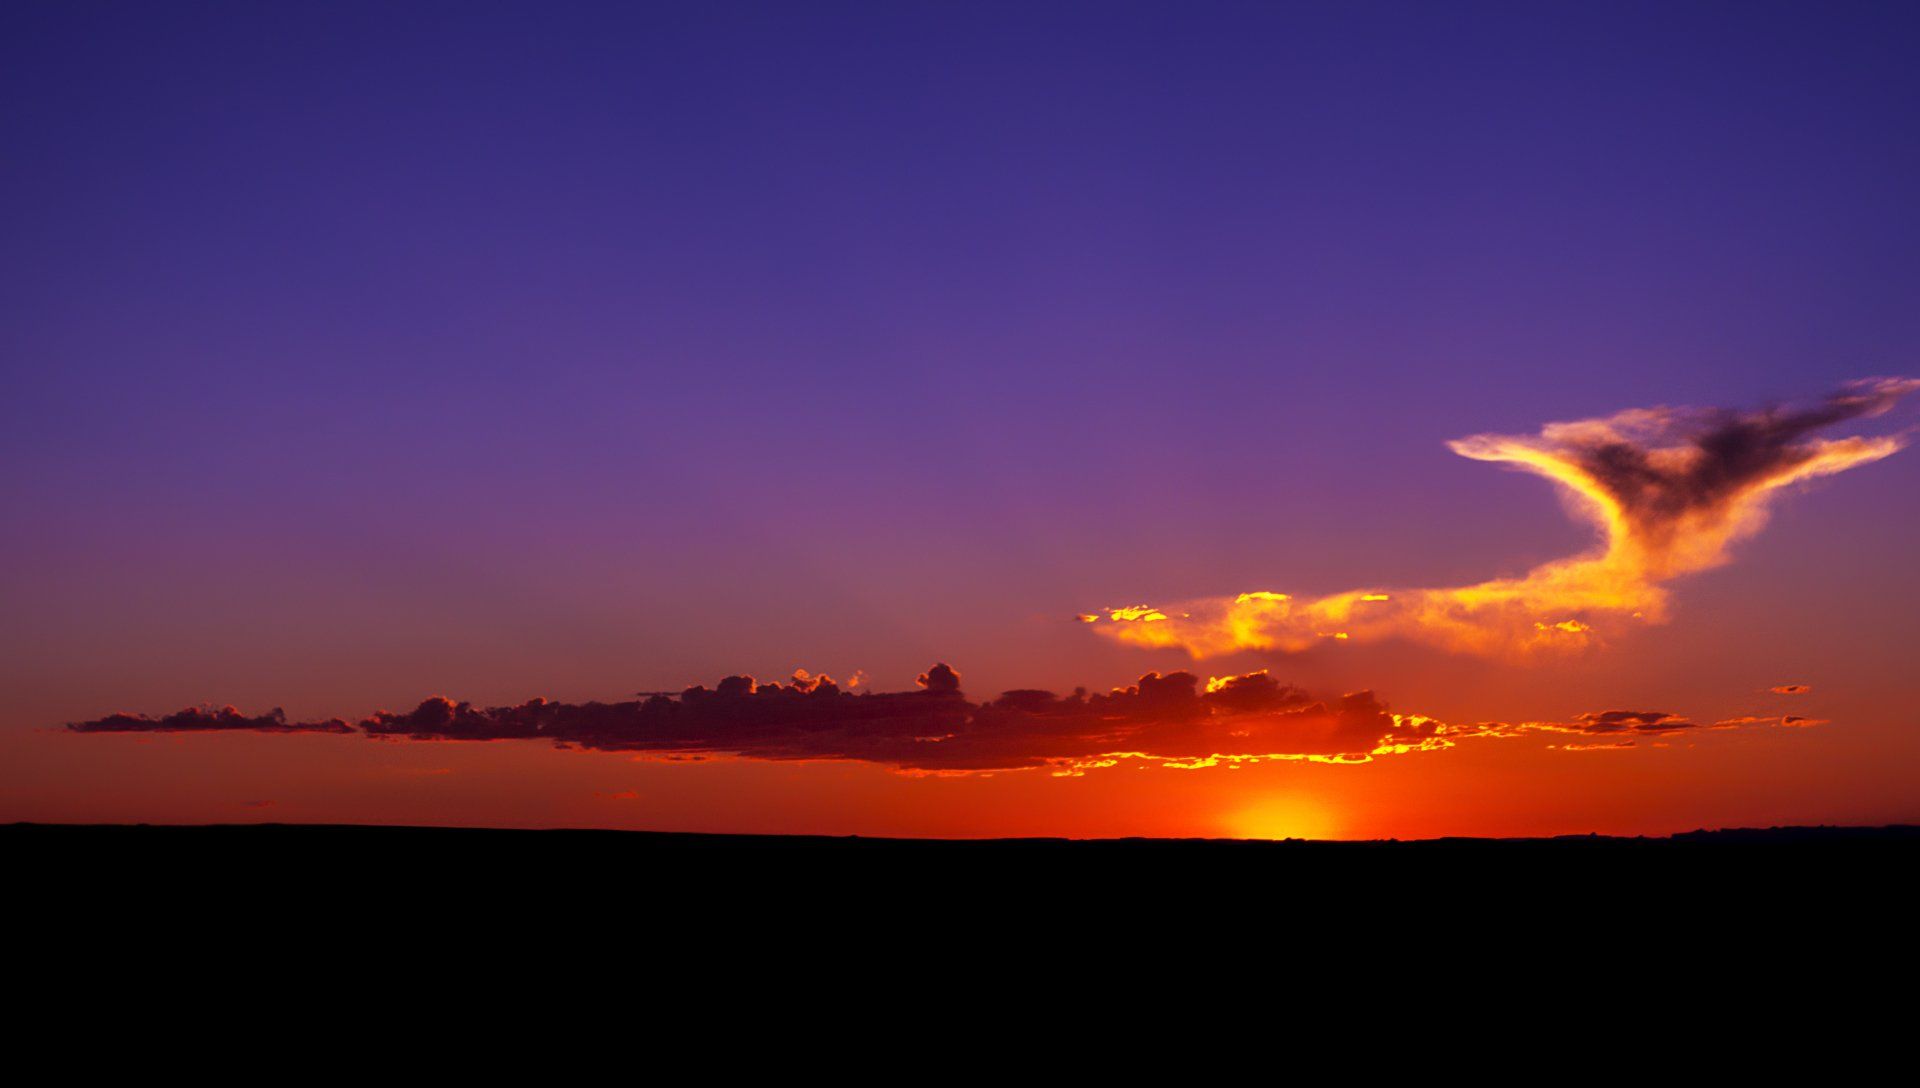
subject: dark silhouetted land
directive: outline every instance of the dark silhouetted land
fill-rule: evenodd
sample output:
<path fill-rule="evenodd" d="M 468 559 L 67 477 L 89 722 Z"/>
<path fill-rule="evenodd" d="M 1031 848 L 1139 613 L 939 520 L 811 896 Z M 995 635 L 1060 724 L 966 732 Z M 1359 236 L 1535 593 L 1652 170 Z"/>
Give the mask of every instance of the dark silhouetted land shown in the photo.
<path fill-rule="evenodd" d="M 209 825 L 49 824 L 18 823 L 0 826 L 0 842 L 13 849 L 52 845 L 82 849 L 186 851 L 347 849 L 371 855 L 386 851 L 499 849 L 634 854 L 744 852 L 774 854 L 831 852 L 900 855 L 1204 855 L 1249 858 L 1374 855 L 1382 857 L 1472 853 L 1534 855 L 1612 852 L 1698 855 L 1726 851 L 1910 851 L 1920 846 L 1920 824 L 1867 827 L 1809 826 L 1699 830 L 1661 837 L 1586 835 L 1528 838 L 1449 837 L 1412 840 L 1267 840 L 1172 838 L 1073 839 L 1049 837 L 953 839 L 799 835 L 754 835 L 582 829 L 539 830 L 494 828 L 265 823 Z"/>
<path fill-rule="evenodd" d="M 1515 965 L 1583 954 L 1597 971 L 1622 949 L 1660 947 L 1664 963 L 1698 963 L 1710 947 L 1720 978 L 1779 970 L 1824 971 L 1837 942 L 1856 942 L 1852 961 L 1893 967 L 1912 956 L 1880 938 L 1904 926 L 1920 827 L 1806 827 L 1701 831 L 1660 838 L 1581 837 L 1355 842 L 1049 838 L 957 840 L 263 824 L 196 827 L 0 825 L 0 868 L 8 874 L 21 929 L 67 954 L 110 940 L 113 955 L 237 956 L 300 957 L 318 965 L 380 945 L 382 963 L 414 964 L 429 950 L 443 972 L 487 974 L 502 940 L 578 958 L 597 976 L 614 955 L 629 973 L 655 970 L 662 956 L 768 964 L 801 954 L 832 965 L 908 962 L 953 970 L 995 963 L 1084 962 L 1090 954 L 1112 966 L 1199 955 L 1237 964 L 1251 949 L 1293 971 L 1313 962 L 1345 971 L 1354 956 L 1399 957 L 1419 948 L 1458 958 L 1448 978 L 1485 974 L 1491 947 Z"/>

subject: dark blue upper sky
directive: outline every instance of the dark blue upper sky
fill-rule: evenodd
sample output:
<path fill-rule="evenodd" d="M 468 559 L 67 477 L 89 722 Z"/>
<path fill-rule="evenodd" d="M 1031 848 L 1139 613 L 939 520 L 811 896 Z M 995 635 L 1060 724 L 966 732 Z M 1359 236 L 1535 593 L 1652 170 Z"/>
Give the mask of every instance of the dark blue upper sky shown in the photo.
<path fill-rule="evenodd" d="M 15 2 L 0 10 L 0 444 L 6 583 L 52 676 L 87 652 L 130 652 L 185 608 L 212 616 L 180 651 L 260 670 L 254 633 L 292 610 L 309 628 L 279 674 L 365 676 L 374 659 L 427 646 L 489 662 L 476 627 L 504 629 L 496 654 L 656 661 L 697 675 L 803 652 L 834 660 L 992 654 L 995 631 L 1133 593 L 1202 594 L 1267 583 L 1343 588 L 1353 563 L 1406 580 L 1475 578 L 1567 549 L 1544 490 L 1446 455 L 1442 439 L 1653 403 L 1752 403 L 1912 366 L 1920 325 L 1920 6 L 1909 4 L 124 4 Z M 125 637 L 83 628 L 80 601 L 112 605 Z"/>

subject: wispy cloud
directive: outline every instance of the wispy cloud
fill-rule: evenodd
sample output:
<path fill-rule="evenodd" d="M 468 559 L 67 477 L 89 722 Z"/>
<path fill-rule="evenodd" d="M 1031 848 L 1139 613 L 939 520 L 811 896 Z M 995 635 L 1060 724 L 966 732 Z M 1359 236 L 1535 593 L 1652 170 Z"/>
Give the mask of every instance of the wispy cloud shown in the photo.
<path fill-rule="evenodd" d="M 1575 511 L 1598 527 L 1602 541 L 1593 551 L 1540 566 L 1523 575 L 1458 587 L 1399 589 L 1375 585 L 1309 600 L 1266 589 L 1172 606 L 1132 605 L 1080 616 L 1101 633 L 1135 645 L 1182 648 L 1197 658 L 1238 650 L 1300 650 L 1325 640 L 1411 638 L 1459 650 L 1496 654 L 1585 645 L 1622 617 L 1658 622 L 1666 612 L 1668 581 L 1727 561 L 1729 545 L 1761 528 L 1771 499 L 1789 485 L 1882 459 L 1902 448 L 1902 436 L 1820 438 L 1815 433 L 1842 422 L 1880 415 L 1920 385 L 1920 379 L 1884 378 L 1853 383 L 1814 406 L 1741 412 L 1718 409 L 1639 408 L 1604 418 L 1551 424 L 1532 436 L 1476 435 L 1449 443 L 1454 453 L 1542 475 L 1559 486 Z"/>
<path fill-rule="evenodd" d="M 1712 727 L 1716 729 L 1731 729 L 1755 727 L 1808 728 L 1830 724 L 1829 720 L 1797 715 L 1781 715 L 1759 716 L 1748 715 L 1722 719 L 1715 722 Z"/>
<path fill-rule="evenodd" d="M 1586 735 L 1669 735 L 1699 728 L 1696 723 L 1680 715 L 1665 711 L 1610 710 L 1584 713 L 1565 723 L 1543 722 L 1527 723 L 1520 728 L 1530 731 L 1576 733 Z"/>

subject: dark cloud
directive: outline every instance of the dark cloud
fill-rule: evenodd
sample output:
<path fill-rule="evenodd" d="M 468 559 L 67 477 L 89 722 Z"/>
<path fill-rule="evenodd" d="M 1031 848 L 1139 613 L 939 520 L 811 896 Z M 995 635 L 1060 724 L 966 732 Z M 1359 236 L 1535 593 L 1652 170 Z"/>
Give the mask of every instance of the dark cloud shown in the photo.
<path fill-rule="evenodd" d="M 1689 719 L 1666 711 L 1612 710 L 1579 714 L 1570 722 L 1531 722 L 1518 726 L 1517 732 L 1539 732 L 1573 734 L 1595 739 L 1590 741 L 1561 743 L 1557 748 L 1572 752 L 1626 749 L 1636 747 L 1635 736 L 1663 737 L 1698 729 L 1727 730 L 1774 727 L 1798 728 L 1826 724 L 1823 720 L 1791 716 L 1743 716 L 1721 719 L 1706 727 Z"/>
<path fill-rule="evenodd" d="M 962 694 L 959 673 L 943 663 L 920 675 L 915 692 L 854 694 L 826 677 L 809 677 L 786 684 L 760 684 L 745 676 L 726 677 L 715 685 L 623 702 L 562 703 L 539 699 L 508 707 L 483 707 L 434 696 L 407 712 L 378 711 L 352 727 L 343 722 L 288 723 L 279 711 L 252 720 L 232 711 L 187 711 L 159 720 L 123 714 L 68 726 L 78 732 L 230 730 L 360 732 L 372 737 L 420 740 L 543 740 L 567 747 L 683 758 L 726 755 L 765 759 L 847 759 L 924 771 L 1048 768 L 1068 772 L 1112 758 L 1143 758 L 1178 764 L 1271 758 L 1359 761 L 1380 753 L 1448 744 L 1446 725 L 1424 718 L 1398 719 L 1368 691 L 1320 701 L 1263 673 L 1214 679 L 1204 687 L 1193 673 L 1147 674 L 1133 685 L 1102 694 L 1015 690 L 978 703 Z"/>
<path fill-rule="evenodd" d="M 1920 380 L 1875 379 L 1854 383 L 1811 407 L 1776 407 L 1757 411 L 1656 409 L 1621 415 L 1611 427 L 1562 426 L 1552 431 L 1562 459 L 1578 468 L 1613 499 L 1643 539 L 1664 541 L 1703 513 L 1721 513 L 1740 498 L 1783 479 L 1795 478 L 1835 451 L 1869 450 L 1874 444 L 1861 440 L 1805 441 L 1817 431 L 1845 421 L 1883 414 L 1903 396 L 1920 386 Z"/>
<path fill-rule="evenodd" d="M 935 693 L 950 693 L 959 691 L 959 674 L 945 663 L 940 663 L 916 678 L 916 683 L 922 688 Z"/>
<path fill-rule="evenodd" d="M 1532 732 L 1575 734 L 1591 737 L 1631 738 L 1637 736 L 1666 736 L 1698 729 L 1729 730 L 1763 727 L 1803 727 L 1827 724 L 1824 720 L 1791 716 L 1742 716 L 1720 719 L 1705 727 L 1690 719 L 1667 711 L 1625 710 L 1609 710 L 1579 714 L 1567 722 L 1526 722 L 1508 731 L 1503 727 L 1486 727 L 1489 734 L 1507 735 Z M 1601 747 L 1596 744 L 1583 745 L 1566 744 L 1559 746 L 1564 750 L 1580 750 Z M 1632 740 L 1622 740 L 1616 747 L 1632 746 Z"/>
<path fill-rule="evenodd" d="M 1592 712 L 1578 715 L 1574 724 L 1576 731 L 1592 735 L 1619 733 L 1650 734 L 1667 734 L 1697 728 L 1696 723 L 1667 711 L 1637 711 L 1613 710 L 1601 712 Z"/>
<path fill-rule="evenodd" d="M 120 713 L 96 720 L 69 724 L 68 728 L 77 732 L 180 732 L 243 731 L 277 733 L 311 732 L 320 733 L 353 733 L 352 727 L 340 719 L 311 722 L 288 722 L 283 710 L 277 708 L 257 717 L 244 716 L 233 706 L 217 708 L 191 708 L 160 718 Z"/>
<path fill-rule="evenodd" d="M 225 731 L 361 733 L 372 738 L 429 741 L 541 740 L 565 748 L 632 753 L 662 760 L 687 761 L 730 756 L 770 760 L 854 760 L 928 773 L 1036 769 L 1067 775 L 1133 758 L 1181 768 L 1275 759 L 1360 763 L 1379 756 L 1447 748 L 1469 738 L 1516 737 L 1541 733 L 1571 734 L 1630 747 L 1632 737 L 1660 737 L 1701 728 L 1691 719 L 1663 710 L 1610 710 L 1585 713 L 1563 722 L 1451 724 L 1420 715 L 1392 713 L 1370 690 L 1321 699 L 1261 672 L 1202 680 L 1191 672 L 1146 673 L 1135 684 L 1098 694 L 1021 689 L 976 703 L 962 692 L 960 674 L 942 663 L 921 674 L 915 691 L 854 694 L 827 677 L 798 673 L 791 682 L 763 684 L 741 674 L 681 691 L 618 702 L 561 703 L 538 698 L 515 706 L 485 707 L 435 696 L 404 712 L 379 711 L 360 721 L 289 722 L 279 710 L 251 719 L 230 708 L 189 710 L 161 719 L 123 714 L 68 726 L 83 733 Z M 1791 717 L 1724 719 L 1713 728 L 1822 724 Z"/>
<path fill-rule="evenodd" d="M 1810 693 L 1812 689 L 1808 684 L 1784 684 L 1769 688 L 1770 693 L 1781 695 L 1798 695 Z"/>
<path fill-rule="evenodd" d="M 1713 728 L 1722 730 L 1761 727 L 1806 728 L 1829 724 L 1827 720 L 1796 715 L 1764 716 L 1752 716 L 1748 715 L 1722 719 L 1714 723 Z"/>
<path fill-rule="evenodd" d="M 1661 736 L 1698 728 L 1697 723 L 1671 712 L 1642 710 L 1606 710 L 1579 714 L 1567 722 L 1526 722 L 1514 728 L 1512 732 L 1538 732 L 1627 737 L 1639 735 Z"/>

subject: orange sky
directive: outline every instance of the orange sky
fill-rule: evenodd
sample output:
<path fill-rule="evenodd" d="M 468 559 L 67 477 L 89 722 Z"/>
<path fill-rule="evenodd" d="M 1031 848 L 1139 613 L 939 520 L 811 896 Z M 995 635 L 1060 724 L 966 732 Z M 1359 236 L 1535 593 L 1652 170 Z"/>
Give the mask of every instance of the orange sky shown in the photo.
<path fill-rule="evenodd" d="M 331 737 L 193 736 L 88 738 L 84 748 L 68 737 L 42 736 L 9 745 L 8 763 L 32 760 L 42 777 L 9 786 L 10 816 L 55 821 L 233 822 L 258 820 L 374 822 L 965 837 L 1040 834 L 1077 836 L 1400 837 L 1585 833 L 1662 833 L 1705 826 L 1895 822 L 1914 818 L 1906 791 L 1910 766 L 1879 751 L 1844 750 L 1812 731 L 1742 736 L 1737 742 L 1570 754 L 1502 744 L 1355 766 L 1276 764 L 1192 771 L 1128 768 L 1063 779 L 1029 772 L 960 777 L 910 777 L 858 763 L 772 763 L 739 759 L 679 765 L 509 743 L 378 743 Z"/>
<path fill-rule="evenodd" d="M 1616 609 L 1566 604 L 1596 634 L 1573 645 L 1469 645 L 1384 634 L 1291 647 L 1243 646 L 1199 662 L 1184 647 L 1091 639 L 1085 624 L 1044 616 L 1020 629 L 1073 655 L 1096 648 L 1108 667 L 1182 675 L 1202 718 L 1174 727 L 1130 692 L 1071 733 L 1099 732 L 1076 747 L 1048 748 L 1063 719 L 1015 715 L 984 749 L 909 738 L 937 727 L 911 722 L 897 744 L 849 758 L 790 757 L 858 750 L 838 730 L 842 715 L 900 700 L 913 716 L 940 702 L 926 674 L 916 690 L 887 665 L 822 704 L 821 731 L 767 742 L 753 719 L 775 687 L 694 728 L 701 740 L 643 743 L 585 733 L 566 750 L 535 740 L 372 739 L 350 734 L 160 731 L 149 717 L 105 719 L 107 732 L 80 735 L 45 719 L 104 705 L 89 692 L 52 693 L 40 723 L 3 731 L 6 818 L 60 821 L 335 821 L 927 836 L 1071 835 L 1376 837 L 1669 832 L 1700 827 L 1790 823 L 1880 823 L 1915 819 L 1913 777 L 1920 753 L 1903 662 L 1919 634 L 1912 567 L 1895 534 L 1873 531 L 1875 507 L 1915 478 L 1906 458 L 1898 466 L 1849 502 L 1841 482 L 1786 496 L 1773 529 L 1736 544 L 1715 541 L 1708 573 L 1684 570 L 1659 616 L 1623 625 Z M 1333 694 L 1365 688 L 1392 710 L 1449 723 L 1403 739 L 1437 749 L 1393 752 L 1376 714 L 1351 735 L 1329 715 Z M 1277 710 L 1203 708 L 1225 676 L 1258 673 Z M 292 719 L 356 715 L 312 677 L 281 691 Z M 963 670 L 950 700 L 974 708 L 1000 689 Z M 788 689 L 798 701 L 830 695 L 809 679 Z M 423 738 L 442 727 L 405 720 L 395 727 Z M 1246 754 L 1208 766 L 1191 766 L 1206 752 Z M 863 696 L 874 686 L 919 694 Z M 517 690 L 497 676 L 490 691 Z M 1839 531 L 1849 519 L 1871 531 Z"/>
<path fill-rule="evenodd" d="M 332 821 L 922 835 L 1393 835 L 1665 832 L 1743 824 L 1920 821 L 1920 361 L 1919 5 L 1200 4 L 635 4 L 0 4 L 0 821 Z"/>

